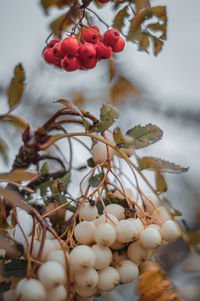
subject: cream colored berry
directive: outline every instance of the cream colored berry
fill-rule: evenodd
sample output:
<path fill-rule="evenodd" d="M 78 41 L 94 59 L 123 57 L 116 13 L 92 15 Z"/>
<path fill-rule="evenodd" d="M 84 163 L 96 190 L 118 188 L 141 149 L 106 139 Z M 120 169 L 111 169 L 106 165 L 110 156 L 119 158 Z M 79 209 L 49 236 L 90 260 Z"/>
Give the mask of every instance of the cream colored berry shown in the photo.
<path fill-rule="evenodd" d="M 47 261 L 54 261 L 58 263 L 64 267 L 65 268 L 66 268 L 65 255 L 66 255 L 66 256 L 68 260 L 68 264 L 69 262 L 69 255 L 66 251 L 65 254 L 64 256 L 64 254 L 63 250 L 55 250 L 51 252 L 50 252 L 47 257 Z"/>
<path fill-rule="evenodd" d="M 146 248 L 151 249 L 155 248 L 161 245 L 162 237 L 161 239 L 160 231 L 152 227 L 148 227 L 142 231 L 140 235 L 140 242 L 142 246 Z"/>
<path fill-rule="evenodd" d="M 138 239 L 140 235 L 141 232 L 143 231 L 144 227 L 143 223 L 141 222 L 140 218 L 135 218 L 137 219 L 131 218 L 126 219 L 131 222 L 133 224 L 134 228 L 133 235 L 134 235 L 134 239 Z"/>
<path fill-rule="evenodd" d="M 74 235 L 77 241 L 82 244 L 91 244 L 94 240 L 94 235 L 96 228 L 95 224 L 93 222 L 89 221 L 83 221 L 76 225 L 74 232 Z"/>
<path fill-rule="evenodd" d="M 120 220 L 116 227 L 117 239 L 119 241 L 123 243 L 124 242 L 130 242 L 134 240 L 135 238 L 135 230 L 134 226 L 132 222 L 127 220 Z"/>
<path fill-rule="evenodd" d="M 159 207 L 159 200 L 157 196 L 153 194 L 152 194 L 148 195 L 149 196 L 143 198 L 143 201 L 145 205 L 145 210 L 150 214 L 152 214 L 155 209 L 155 208 Z"/>
<path fill-rule="evenodd" d="M 20 290 L 20 294 L 17 296 L 20 296 L 20 301 L 44 301 L 46 298 L 46 291 L 44 287 L 40 281 L 35 279 L 28 279 L 30 280 L 26 280 L 22 285 Z"/>
<path fill-rule="evenodd" d="M 91 288 L 85 287 L 81 287 L 79 286 L 75 283 L 73 287 L 75 291 L 79 296 L 84 297 L 89 297 L 94 296 L 97 290 L 97 288 L 95 287 L 89 287 Z"/>
<path fill-rule="evenodd" d="M 120 220 L 125 219 L 125 211 L 124 207 L 120 206 L 122 205 L 116 204 L 111 204 L 107 205 L 103 212 L 108 214 L 109 213 L 117 217 L 119 221 Z"/>
<path fill-rule="evenodd" d="M 139 273 L 139 272 L 138 268 L 136 264 L 129 260 L 125 260 L 121 261 L 119 266 L 115 268 L 118 270 L 120 278 L 120 283 L 128 283 L 133 281 L 138 277 Z"/>
<path fill-rule="evenodd" d="M 100 271 L 99 272 L 99 280 L 97 286 L 100 290 L 105 291 L 111 291 L 114 287 L 118 285 L 119 281 L 119 273 L 115 268 L 111 267 L 108 267 Z"/>
<path fill-rule="evenodd" d="M 88 203 L 85 204 L 80 206 L 79 213 L 80 218 L 86 221 L 91 221 L 95 219 L 96 219 L 96 218 L 98 214 L 98 210 L 96 206 L 92 206 Z"/>
<path fill-rule="evenodd" d="M 59 264 L 59 263 L 52 261 L 47 261 L 40 266 L 38 270 L 38 277 L 41 282 L 47 287 L 54 287 L 61 284 L 66 284 L 66 274 L 65 270 L 62 265 Z"/>
<path fill-rule="evenodd" d="M 172 220 L 167 220 L 169 221 L 164 222 L 161 227 L 160 230 L 163 240 L 168 241 L 174 241 L 178 239 L 181 235 L 181 232 L 179 227 L 176 222 Z"/>
<path fill-rule="evenodd" d="M 159 225 L 163 223 L 168 220 L 172 220 L 172 218 L 169 213 L 167 209 L 165 207 L 161 206 L 162 207 L 159 207 L 153 211 L 152 216 L 155 218 L 154 223 L 158 224 Z"/>
<path fill-rule="evenodd" d="M 114 227 L 110 224 L 106 223 L 103 223 L 99 225 L 96 230 L 94 236 L 96 243 L 97 243 L 103 246 L 111 246 L 114 242 L 116 239 L 116 232 Z"/>
<path fill-rule="evenodd" d="M 94 146 L 92 150 L 92 156 L 95 163 L 99 164 L 107 160 L 108 159 L 108 155 L 107 148 L 106 144 L 105 144 L 101 142 L 97 142 Z M 114 152 L 113 148 L 109 147 L 108 148 L 110 159 L 112 159 Z"/>
<path fill-rule="evenodd" d="M 75 278 L 74 278 L 77 285 L 81 287 L 86 287 L 90 288 L 91 287 L 95 287 L 98 281 L 98 273 L 93 267 L 82 272 L 78 271 L 75 274 Z"/>
<path fill-rule="evenodd" d="M 138 265 L 142 263 L 142 262 L 146 260 L 151 256 L 152 252 L 152 250 L 151 249 L 147 249 L 141 246 L 140 242 L 138 241 L 131 243 L 128 248 L 127 253 L 128 254 L 128 258 Z"/>
<path fill-rule="evenodd" d="M 74 266 L 76 270 L 82 270 L 90 268 L 94 266 L 96 258 L 95 259 L 95 254 L 92 249 L 88 246 L 84 245 L 80 245 L 76 247 L 70 252 L 69 258 L 70 256 L 70 263 Z"/>
<path fill-rule="evenodd" d="M 95 225 L 97 226 L 103 223 L 107 223 L 110 224 L 115 227 L 118 223 L 119 221 L 117 217 L 112 214 L 108 213 L 109 214 L 102 214 L 99 218 L 95 220 Z"/>
<path fill-rule="evenodd" d="M 59 285 L 49 290 L 47 290 L 47 296 L 46 300 L 51 301 L 65 301 L 67 296 L 67 292 L 65 287 L 63 285 Z"/>
<path fill-rule="evenodd" d="M 112 261 L 112 253 L 109 247 L 98 245 L 100 244 L 95 244 L 91 247 L 94 252 L 96 259 L 94 267 L 95 269 L 100 270 L 105 268 L 110 265 L 110 264 Z"/>

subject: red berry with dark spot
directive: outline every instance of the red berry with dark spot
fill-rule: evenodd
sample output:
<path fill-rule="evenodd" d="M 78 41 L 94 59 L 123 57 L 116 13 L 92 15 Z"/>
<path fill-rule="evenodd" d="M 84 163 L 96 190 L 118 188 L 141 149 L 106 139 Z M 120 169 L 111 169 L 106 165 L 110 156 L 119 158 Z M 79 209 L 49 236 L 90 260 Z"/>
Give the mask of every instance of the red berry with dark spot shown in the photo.
<path fill-rule="evenodd" d="M 103 40 L 104 43 L 109 46 L 113 46 L 118 40 L 120 36 L 120 34 L 118 30 L 112 29 L 110 30 L 109 30 L 104 33 Z"/>
<path fill-rule="evenodd" d="M 45 50 L 43 54 L 45 61 L 49 63 L 50 64 L 58 64 L 60 63 L 60 59 L 54 56 L 53 52 L 53 48 L 48 48 L 50 49 Z"/>
<path fill-rule="evenodd" d="M 55 57 L 62 58 L 66 55 L 61 49 L 61 43 L 58 43 L 54 45 L 53 49 L 53 53 Z"/>
<path fill-rule="evenodd" d="M 78 56 L 68 56 L 66 55 L 62 60 L 61 62 L 62 68 L 66 70 L 67 71 L 74 71 L 80 68 L 81 64 Z"/>
<path fill-rule="evenodd" d="M 76 54 L 79 48 L 79 43 L 77 39 L 73 37 L 70 37 L 72 36 L 66 38 L 62 41 L 61 46 L 61 50 L 68 55 L 73 56 Z"/>
<path fill-rule="evenodd" d="M 86 44 L 81 45 L 79 49 L 79 53 L 80 59 L 81 61 L 86 62 L 94 58 L 96 58 L 96 50 L 94 45 L 89 43 L 84 43 Z"/>
<path fill-rule="evenodd" d="M 42 54 L 44 54 L 44 52 L 48 49 L 50 48 L 47 46 L 43 49 Z"/>
<path fill-rule="evenodd" d="M 125 42 L 123 38 L 121 37 L 120 36 L 118 40 L 112 47 L 113 52 L 118 53 L 116 52 L 120 52 L 124 49 L 125 45 Z"/>
<path fill-rule="evenodd" d="M 108 46 L 101 42 L 99 42 L 96 46 L 96 56 L 98 60 L 105 59 L 107 59 L 111 57 L 112 53 L 112 48 L 109 46 Z"/>
<path fill-rule="evenodd" d="M 89 61 L 82 62 L 82 66 L 85 67 L 82 69 L 91 69 L 95 67 L 97 63 L 97 59 L 98 58 L 94 57 L 88 60 Z"/>
<path fill-rule="evenodd" d="M 94 31 L 90 29 L 87 29 L 83 31 L 83 38 L 86 42 L 90 43 L 95 44 L 98 42 L 98 34 L 94 32 Z"/>
<path fill-rule="evenodd" d="M 55 44 L 59 43 L 61 40 L 62 39 L 54 39 L 52 40 L 51 40 L 47 46 L 49 48 L 53 48 Z"/>

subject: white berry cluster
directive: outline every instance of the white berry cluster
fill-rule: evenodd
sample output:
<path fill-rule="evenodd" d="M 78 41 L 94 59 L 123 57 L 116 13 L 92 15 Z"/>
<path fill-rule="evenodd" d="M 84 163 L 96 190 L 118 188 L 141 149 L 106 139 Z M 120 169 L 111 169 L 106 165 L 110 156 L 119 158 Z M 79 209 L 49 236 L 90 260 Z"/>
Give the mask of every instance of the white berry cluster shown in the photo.
<path fill-rule="evenodd" d="M 37 279 L 23 279 L 19 281 L 14 292 L 10 291 L 12 298 L 7 300 L 14 300 L 13 294 L 18 301 L 58 301 L 71 300 L 68 293 L 69 286 L 71 296 L 77 296 L 79 300 L 91 300 L 92 296 L 99 296 L 114 289 L 118 284 L 128 283 L 134 281 L 138 276 L 139 272 L 138 267 L 142 262 L 151 257 L 153 250 L 179 238 L 181 234 L 178 224 L 173 220 L 167 209 L 159 204 L 159 200 L 151 196 L 144 198 L 142 209 L 148 214 L 148 218 L 139 217 L 136 214 L 133 218 L 127 217 L 125 208 L 118 204 L 110 204 L 105 207 L 103 214 L 99 215 L 96 206 L 86 203 L 80 206 L 79 215 L 79 223 L 76 224 L 73 235 L 77 246 L 70 250 L 63 242 L 66 249 L 65 254 L 59 242 L 52 234 L 48 233 L 45 241 L 41 259 L 42 263 L 39 267 L 37 273 Z M 37 238 L 34 242 L 31 256 L 35 259 L 37 259 L 41 241 Z"/>

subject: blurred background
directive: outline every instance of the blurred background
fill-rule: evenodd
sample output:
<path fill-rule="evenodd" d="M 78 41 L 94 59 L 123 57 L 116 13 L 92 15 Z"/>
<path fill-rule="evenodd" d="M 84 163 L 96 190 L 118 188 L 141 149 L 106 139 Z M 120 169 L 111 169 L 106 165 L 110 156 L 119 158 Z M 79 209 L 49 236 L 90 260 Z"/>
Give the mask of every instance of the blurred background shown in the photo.
<path fill-rule="evenodd" d="M 107 62 L 100 62 L 95 69 L 87 71 L 78 71 L 70 73 L 55 68 L 45 63 L 42 57 L 42 50 L 45 45 L 45 40 L 50 33 L 49 24 L 62 12 L 55 8 L 49 9 L 49 15 L 45 14 L 38 0 L 0 0 L 1 53 L 0 58 L 0 92 L 1 114 L 6 113 L 8 109 L 6 92 L 15 67 L 18 63 L 22 63 L 26 73 L 26 88 L 20 105 L 14 112 L 29 121 L 34 128 L 40 126 L 59 106 L 53 103 L 56 99 L 64 98 L 72 100 L 98 116 L 102 103 L 111 103 L 117 106 L 120 112 L 120 117 L 118 123 L 122 129 L 126 130 L 137 124 L 154 123 L 164 131 L 163 139 L 158 143 L 138 152 L 138 156 L 147 155 L 157 156 L 189 168 L 187 173 L 179 175 L 167 175 L 168 191 L 163 195 L 172 202 L 173 207 L 181 211 L 190 228 L 194 230 L 199 230 L 200 224 L 200 179 L 199 175 L 200 137 L 200 61 L 199 57 L 200 49 L 199 33 L 200 25 L 200 19 L 199 15 L 200 5 L 199 0 L 169 0 L 162 1 L 152 0 L 153 5 L 167 5 L 168 20 L 167 40 L 160 54 L 156 58 L 150 49 L 149 54 L 137 51 L 137 45 L 127 42 L 124 51 L 115 57 L 115 76 L 124 80 L 125 89 L 121 89 L 114 98 L 110 93 L 113 86 L 120 83 L 115 79 L 110 83 L 110 70 Z M 181 292 L 186 301 L 200 300 L 200 262 L 199 257 L 188 256 L 188 249 L 181 239 L 176 243 L 170 244 L 164 249 L 160 251 L 160 257 L 171 277 Z M 4 138 L 8 147 L 8 165 L 0 160 L 1 172 L 6 171 L 10 169 L 17 150 L 21 143 L 20 132 L 16 135 L 16 129 L 9 125 L 0 123 L 0 137 Z M 133 289 L 129 286 L 120 287 L 114 295 L 103 297 L 108 300 L 130 300 Z M 112 10 L 109 3 L 97 13 L 109 24 L 112 24 Z M 99 23 L 98 19 L 93 16 L 93 21 L 95 25 L 99 26 L 102 32 L 106 30 L 105 26 Z M 79 159 L 80 154 L 75 151 L 75 158 Z M 151 173 L 147 171 L 147 176 L 153 177 Z"/>

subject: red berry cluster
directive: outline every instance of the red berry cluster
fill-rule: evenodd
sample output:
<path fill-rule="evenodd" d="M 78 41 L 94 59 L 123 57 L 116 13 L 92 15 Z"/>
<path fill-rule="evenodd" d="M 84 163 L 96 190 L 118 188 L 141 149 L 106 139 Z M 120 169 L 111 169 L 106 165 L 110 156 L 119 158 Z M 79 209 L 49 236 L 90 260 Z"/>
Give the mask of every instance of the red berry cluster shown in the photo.
<path fill-rule="evenodd" d="M 59 39 L 55 39 L 51 41 L 43 50 L 43 54 L 45 61 L 67 71 L 74 71 L 80 69 L 86 70 L 91 69 L 95 67 L 98 61 L 110 58 L 113 52 L 120 52 L 124 49 L 125 43 L 118 30 L 112 29 L 105 32 L 103 36 L 100 35 L 98 27 L 94 26 L 89 27 L 91 28 L 82 29 L 77 38 L 71 36 L 67 37 L 63 40 Z"/>

